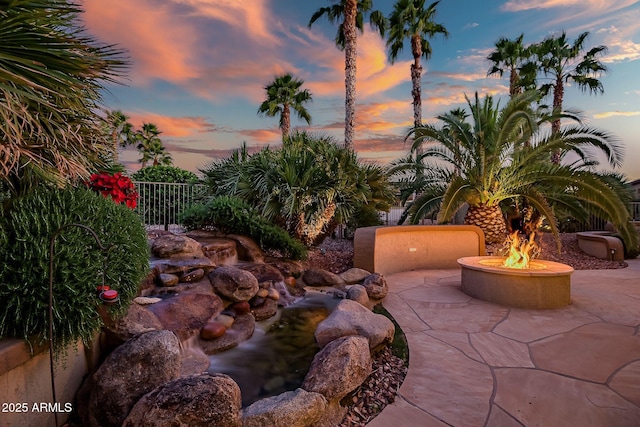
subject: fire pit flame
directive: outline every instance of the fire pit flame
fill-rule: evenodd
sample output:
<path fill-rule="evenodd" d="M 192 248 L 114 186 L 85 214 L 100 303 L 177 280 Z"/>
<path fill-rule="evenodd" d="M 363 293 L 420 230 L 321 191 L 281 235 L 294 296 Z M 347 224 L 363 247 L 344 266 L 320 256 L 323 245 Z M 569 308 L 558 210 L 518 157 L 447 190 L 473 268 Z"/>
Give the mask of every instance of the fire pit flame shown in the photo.
<path fill-rule="evenodd" d="M 535 234 L 533 231 L 528 238 L 521 238 L 518 231 L 514 231 L 509 238 L 510 245 L 509 246 L 509 256 L 504 260 L 503 267 L 515 269 L 526 269 L 530 268 L 530 260 L 534 258 L 539 254 L 540 250 L 535 241 Z"/>

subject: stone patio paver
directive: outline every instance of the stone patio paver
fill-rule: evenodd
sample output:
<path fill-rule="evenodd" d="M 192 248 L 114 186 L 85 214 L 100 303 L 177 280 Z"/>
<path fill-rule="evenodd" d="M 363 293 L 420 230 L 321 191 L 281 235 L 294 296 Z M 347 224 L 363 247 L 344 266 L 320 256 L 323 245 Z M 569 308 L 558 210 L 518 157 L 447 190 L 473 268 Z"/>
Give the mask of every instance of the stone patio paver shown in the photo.
<path fill-rule="evenodd" d="M 395 403 L 388 406 L 368 425 L 400 427 L 451 425 L 464 427 L 571 426 L 597 427 L 640 426 L 640 259 L 628 260 L 629 268 L 614 270 L 576 271 L 572 276 L 572 306 L 550 310 L 528 310 L 505 307 L 468 298 L 460 290 L 460 270 L 411 271 L 387 276 L 390 292 L 384 305 L 399 322 L 407 336 L 409 348 L 409 370 Z"/>

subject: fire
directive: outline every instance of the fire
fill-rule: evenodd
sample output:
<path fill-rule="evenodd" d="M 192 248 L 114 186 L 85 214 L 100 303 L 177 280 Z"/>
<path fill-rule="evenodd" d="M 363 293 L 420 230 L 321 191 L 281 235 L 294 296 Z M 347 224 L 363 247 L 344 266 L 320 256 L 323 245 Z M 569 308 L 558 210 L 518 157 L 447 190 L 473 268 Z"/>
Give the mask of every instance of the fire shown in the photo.
<path fill-rule="evenodd" d="M 518 231 L 515 231 L 509 238 L 510 243 L 509 254 L 503 263 L 503 267 L 515 269 L 525 269 L 529 268 L 529 261 L 539 253 L 539 249 L 535 242 L 535 233 L 532 232 L 528 239 L 524 238 L 520 238 Z"/>

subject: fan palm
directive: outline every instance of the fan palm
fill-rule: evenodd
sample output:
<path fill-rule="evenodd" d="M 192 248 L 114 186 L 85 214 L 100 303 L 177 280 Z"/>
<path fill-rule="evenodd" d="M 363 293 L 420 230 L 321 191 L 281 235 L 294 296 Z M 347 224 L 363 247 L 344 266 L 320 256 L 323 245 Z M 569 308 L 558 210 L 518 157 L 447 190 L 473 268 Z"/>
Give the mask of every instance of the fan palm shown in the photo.
<path fill-rule="evenodd" d="M 372 11 L 373 0 L 336 0 L 332 6 L 319 8 L 312 16 L 309 22 L 309 27 L 321 17 L 325 15 L 331 23 L 340 22 L 335 39 L 336 46 L 345 52 L 345 147 L 349 148 L 353 146 L 356 104 L 356 77 L 357 55 L 357 30 L 363 31 L 364 15 L 369 14 L 371 28 L 377 28 L 382 38 L 386 28 L 386 20 L 380 11 Z"/>
<path fill-rule="evenodd" d="M 295 111 L 300 119 L 305 120 L 309 125 L 311 122 L 311 117 L 304 104 L 312 100 L 312 95 L 307 89 L 299 90 L 305 81 L 296 79 L 289 73 L 276 77 L 273 82 L 265 86 L 266 98 L 258 109 L 258 113 L 273 117 L 279 114 L 280 118 L 279 126 L 282 132 L 283 140 L 288 138 L 291 124 L 290 119 L 290 108 Z"/>
<path fill-rule="evenodd" d="M 531 50 L 523 45 L 523 34 L 512 40 L 502 37 L 495 43 L 496 49 L 486 58 L 493 63 L 487 74 L 488 75 L 498 74 L 501 78 L 507 70 L 509 73 L 509 95 L 512 97 L 522 92 L 523 86 L 525 85 L 520 75 L 520 70 L 525 66 L 530 64 L 528 60 L 531 55 Z"/>
<path fill-rule="evenodd" d="M 0 3 L 0 177 L 14 193 L 20 193 L 30 186 L 44 181 L 62 183 L 86 176 L 108 144 L 101 130 L 101 120 L 98 114 L 103 82 L 114 82 L 120 76 L 126 63 L 120 59 L 122 51 L 111 46 L 100 45 L 77 25 L 78 15 L 83 11 L 77 2 L 65 0 L 6 1 Z"/>
<path fill-rule="evenodd" d="M 390 62 L 393 64 L 404 47 L 405 40 L 409 39 L 414 62 L 411 67 L 412 92 L 414 112 L 414 125 L 419 127 L 422 123 L 421 82 L 422 71 L 421 58 L 429 59 L 432 54 L 432 50 L 429 39 L 440 33 L 447 38 L 448 32 L 444 26 L 433 21 L 439 1 L 434 2 L 425 9 L 425 0 L 398 0 L 395 4 L 393 10 L 388 19 L 389 23 L 389 32 L 387 44 Z"/>
<path fill-rule="evenodd" d="M 144 123 L 141 130 L 136 131 L 135 137 L 138 142 L 137 148 L 142 154 L 140 161 L 143 169 L 147 164 L 151 160 L 153 166 L 164 165 L 172 165 L 172 160 L 171 156 L 166 150 L 159 136 L 161 133 L 155 124 L 151 123 Z"/>
<path fill-rule="evenodd" d="M 118 147 L 125 147 L 133 143 L 135 138 L 134 137 L 133 128 L 132 124 L 128 122 L 128 118 L 121 110 L 115 110 L 113 111 L 109 111 L 106 118 L 105 129 L 111 140 L 113 153 L 112 153 L 114 161 L 118 162 Z"/>
<path fill-rule="evenodd" d="M 542 86 L 542 90 L 546 93 L 553 89 L 553 114 L 559 114 L 563 109 L 564 87 L 565 83 L 573 82 L 583 91 L 588 91 L 593 94 L 604 93 L 604 87 L 599 79 L 600 75 L 606 72 L 608 68 L 597 58 L 607 52 L 607 47 L 603 45 L 597 46 L 584 53 L 586 39 L 590 33 L 586 32 L 579 35 L 572 45 L 569 42 L 564 31 L 559 37 L 549 37 L 534 47 L 540 69 L 545 75 L 551 78 L 551 82 Z M 552 132 L 558 132 L 561 125 L 560 118 L 558 117 L 552 121 Z M 552 158 L 553 163 L 560 163 L 559 152 L 554 152 Z"/>
<path fill-rule="evenodd" d="M 581 162 L 570 165 L 548 163 L 549 153 L 556 151 L 563 153 L 571 151 L 585 154 L 585 146 L 591 146 L 620 155 L 618 146 L 613 138 L 606 133 L 580 124 L 549 133 L 541 133 L 541 125 L 552 120 L 554 116 L 539 117 L 530 106 L 540 95 L 534 91 L 528 91 L 511 99 L 501 110 L 490 95 L 481 101 L 476 93 L 474 101 L 467 99 L 471 120 L 471 124 L 458 115 L 448 113 L 437 117 L 444 125 L 440 127 L 429 125 L 414 129 L 415 139 L 412 149 L 417 149 L 421 145 L 427 146 L 423 156 L 444 166 L 432 178 L 428 191 L 424 191 L 410 209 L 411 220 L 415 223 L 428 210 L 437 210 L 439 222 L 448 222 L 463 205 L 469 204 L 464 223 L 480 226 L 484 232 L 487 243 L 503 242 L 506 232 L 506 224 L 501 207 L 501 203 L 523 200 L 549 222 L 550 229 L 557 235 L 556 213 L 561 211 L 574 216 L 582 216 L 586 212 L 594 213 L 616 224 L 629 248 L 637 247 L 637 234 L 630 228 L 629 215 L 622 186 L 612 184 L 611 180 L 593 172 Z M 460 169 L 459 175 L 451 172 L 456 166 Z"/>

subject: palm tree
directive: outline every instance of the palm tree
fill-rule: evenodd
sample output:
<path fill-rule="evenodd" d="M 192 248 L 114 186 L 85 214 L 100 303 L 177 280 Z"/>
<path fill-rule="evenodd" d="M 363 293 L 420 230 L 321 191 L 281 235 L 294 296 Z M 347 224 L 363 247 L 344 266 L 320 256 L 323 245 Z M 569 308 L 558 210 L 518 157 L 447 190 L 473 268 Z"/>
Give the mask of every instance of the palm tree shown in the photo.
<path fill-rule="evenodd" d="M 128 118 L 121 110 L 114 110 L 108 112 L 106 119 L 106 130 L 110 137 L 112 143 L 113 157 L 114 161 L 118 162 L 118 147 L 126 147 L 134 142 L 133 128 L 132 124 L 128 122 Z"/>
<path fill-rule="evenodd" d="M 108 143 L 101 131 L 101 119 L 98 112 L 104 82 L 116 82 L 127 63 L 121 59 L 122 51 L 112 46 L 101 45 L 78 25 L 81 8 L 77 3 L 65 0 L 36 0 L 27 2 L 0 2 L 0 180 L 15 194 L 44 181 L 62 184 L 87 176 Z"/>
<path fill-rule="evenodd" d="M 611 136 L 601 131 L 578 124 L 549 134 L 540 132 L 540 126 L 552 120 L 554 116 L 539 117 L 530 106 L 540 95 L 534 91 L 528 91 L 514 97 L 500 110 L 490 95 L 479 101 L 477 93 L 473 102 L 467 98 L 472 123 L 452 114 L 437 116 L 444 123 L 442 127 L 428 125 L 414 129 L 415 139 L 412 149 L 424 144 L 427 149 L 424 153 L 425 158 L 437 159 L 437 163 L 450 166 L 433 176 L 429 189 L 434 191 L 424 191 L 409 212 L 412 222 L 417 222 L 424 213 L 435 210 L 441 223 L 449 221 L 465 203 L 469 206 L 465 218 L 465 223 L 479 226 L 484 232 L 487 243 L 503 242 L 507 230 L 501 204 L 521 200 L 548 220 L 551 230 L 557 235 L 556 213 L 567 212 L 574 217 L 583 217 L 585 212 L 593 213 L 616 224 L 628 248 L 637 248 L 637 234 L 633 228 L 621 186 L 615 185 L 580 162 L 570 165 L 548 163 L 549 153 L 575 151 L 583 153 L 586 145 L 617 152 L 618 148 Z M 460 175 L 451 172 L 455 166 L 460 167 Z M 530 139 L 531 146 L 524 144 Z"/>
<path fill-rule="evenodd" d="M 155 124 L 151 123 L 144 123 L 141 130 L 136 131 L 135 137 L 138 142 L 137 148 L 141 151 L 142 155 L 140 161 L 143 169 L 147 164 L 151 160 L 153 166 L 164 165 L 172 165 L 172 160 L 171 156 L 166 150 L 159 136 L 161 133 Z"/>
<path fill-rule="evenodd" d="M 389 57 L 392 64 L 394 63 L 403 49 L 405 40 L 409 39 L 414 62 L 411 67 L 412 92 L 414 112 L 414 126 L 422 125 L 421 80 L 422 73 L 421 56 L 428 60 L 432 54 L 432 49 L 428 39 L 440 34 L 447 37 L 449 33 L 444 26 L 433 21 L 439 1 L 434 2 L 425 9 L 425 0 L 398 0 L 395 4 L 393 10 L 388 19 L 389 23 L 389 33 L 387 41 L 387 46 L 389 50 Z"/>
<path fill-rule="evenodd" d="M 495 44 L 496 50 L 490 53 L 487 59 L 493 63 L 487 74 L 488 75 L 498 74 L 501 78 L 507 70 L 509 73 L 509 95 L 512 97 L 522 92 L 523 86 L 523 82 L 520 75 L 520 70 L 524 65 L 529 63 L 528 60 L 531 55 L 531 50 L 523 45 L 523 33 L 520 36 L 512 40 L 502 37 Z"/>
<path fill-rule="evenodd" d="M 569 44 L 565 31 L 560 36 L 556 37 L 551 36 L 535 46 L 535 52 L 538 59 L 539 66 L 544 75 L 551 78 L 551 82 L 542 86 L 542 92 L 547 93 L 553 87 L 553 113 L 557 115 L 563 110 L 564 84 L 571 82 L 576 83 L 581 90 L 596 94 L 605 92 L 602 83 L 599 79 L 600 75 L 606 72 L 608 68 L 597 58 L 607 52 L 607 47 L 603 45 L 594 47 L 584 54 L 584 45 L 589 33 L 585 32 L 579 35 L 573 44 Z M 558 132 L 561 125 L 560 119 L 558 116 L 552 123 L 552 132 Z M 556 163 L 560 161 L 559 153 L 552 154 L 552 162 Z"/>
<path fill-rule="evenodd" d="M 312 95 L 307 89 L 299 90 L 305 81 L 296 79 L 288 73 L 281 76 L 276 77 L 273 82 L 265 86 L 266 98 L 260 106 L 257 113 L 273 117 L 280 114 L 280 122 L 279 126 L 282 132 L 283 141 L 288 137 L 290 129 L 290 108 L 296 111 L 299 118 L 306 121 L 309 125 L 311 122 L 311 117 L 304 104 L 312 100 Z"/>
<path fill-rule="evenodd" d="M 312 16 L 309 22 L 309 27 L 325 14 L 331 23 L 340 22 L 335 39 L 335 42 L 339 49 L 345 51 L 345 147 L 349 148 L 353 146 L 356 104 L 356 79 L 357 57 L 357 29 L 363 32 L 364 15 L 370 13 L 370 24 L 372 28 L 377 28 L 381 36 L 384 37 L 386 21 L 382 13 L 378 11 L 371 11 L 373 4 L 373 0 L 336 0 L 332 6 L 319 8 Z"/>

